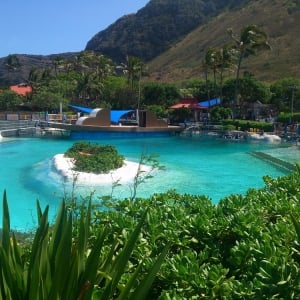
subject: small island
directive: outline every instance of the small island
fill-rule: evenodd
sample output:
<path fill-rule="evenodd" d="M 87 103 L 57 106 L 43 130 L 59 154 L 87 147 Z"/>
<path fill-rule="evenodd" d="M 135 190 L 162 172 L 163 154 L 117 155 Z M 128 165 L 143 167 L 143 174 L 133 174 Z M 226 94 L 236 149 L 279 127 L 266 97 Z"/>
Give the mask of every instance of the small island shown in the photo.
<path fill-rule="evenodd" d="M 93 184 L 110 184 L 117 181 L 120 183 L 130 182 L 135 177 L 138 172 L 145 172 L 150 168 L 147 166 L 125 160 L 124 156 L 120 155 L 115 147 L 110 145 L 106 145 L 102 146 L 97 144 L 93 144 L 85 142 L 77 142 L 63 154 L 58 154 L 54 156 L 53 160 L 55 168 L 62 176 L 71 181 L 75 180 L 80 183 Z"/>

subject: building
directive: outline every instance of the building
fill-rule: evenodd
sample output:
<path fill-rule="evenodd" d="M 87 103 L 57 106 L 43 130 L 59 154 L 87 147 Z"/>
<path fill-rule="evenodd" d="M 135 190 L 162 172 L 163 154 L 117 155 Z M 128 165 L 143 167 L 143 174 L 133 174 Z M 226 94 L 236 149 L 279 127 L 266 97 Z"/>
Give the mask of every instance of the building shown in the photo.
<path fill-rule="evenodd" d="M 26 84 L 20 84 L 18 85 L 10 86 L 9 89 L 17 94 L 21 96 L 27 96 L 27 95 L 32 93 L 32 87 Z"/>

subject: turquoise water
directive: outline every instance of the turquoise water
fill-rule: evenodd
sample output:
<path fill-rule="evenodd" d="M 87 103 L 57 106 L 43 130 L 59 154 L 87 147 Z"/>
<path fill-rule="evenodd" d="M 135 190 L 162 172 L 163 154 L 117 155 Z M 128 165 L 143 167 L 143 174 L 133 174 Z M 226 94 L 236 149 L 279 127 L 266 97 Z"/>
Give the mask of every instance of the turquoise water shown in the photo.
<path fill-rule="evenodd" d="M 178 136 L 137 138 L 112 138 L 108 136 L 98 140 L 89 140 L 93 142 L 115 145 L 120 153 L 129 160 L 138 162 L 141 154 L 159 154 L 159 163 L 165 167 L 166 171 L 157 171 L 154 177 L 138 187 L 138 196 L 146 197 L 154 193 L 165 192 L 170 189 L 175 189 L 180 193 L 199 194 L 208 195 L 215 204 L 222 198 L 233 193 L 244 194 L 249 187 L 258 188 L 263 186 L 263 176 L 268 175 L 275 177 L 281 176 L 287 173 L 265 162 L 251 156 L 248 152 L 255 151 L 264 151 L 269 154 L 283 158 L 290 154 L 291 161 L 300 161 L 300 157 L 296 157 L 300 151 L 294 147 L 284 147 L 278 144 L 235 142 L 229 142 L 206 137 L 184 137 Z M 55 154 L 64 153 L 75 141 L 71 140 L 24 138 L 10 139 L 6 138 L 0 142 L 0 188 L 1 194 L 6 188 L 11 216 L 11 227 L 18 229 L 29 229 L 36 224 L 36 199 L 40 201 L 42 208 L 49 204 L 52 217 L 55 213 L 62 197 L 71 193 L 72 189 L 71 183 L 66 183 L 62 177 L 55 171 L 52 160 Z M 90 186 L 76 184 L 75 189 L 76 194 L 83 196 L 95 191 L 95 197 L 111 194 L 111 184 Z M 130 196 L 132 191 L 132 184 L 125 184 L 115 189 L 113 195 L 117 198 L 124 198 Z M 0 214 L 2 223 L 2 204 Z"/>

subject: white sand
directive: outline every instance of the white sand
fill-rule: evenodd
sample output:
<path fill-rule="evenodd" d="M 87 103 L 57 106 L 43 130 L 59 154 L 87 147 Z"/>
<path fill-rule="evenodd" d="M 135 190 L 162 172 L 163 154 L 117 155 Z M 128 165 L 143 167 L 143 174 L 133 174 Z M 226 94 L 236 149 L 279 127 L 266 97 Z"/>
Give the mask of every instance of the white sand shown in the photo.
<path fill-rule="evenodd" d="M 104 184 L 111 184 L 114 182 L 118 181 L 119 183 L 123 183 L 131 181 L 137 173 L 139 167 L 139 163 L 127 161 L 127 160 L 124 161 L 124 165 L 121 168 L 111 171 L 107 174 L 97 174 L 91 173 L 79 172 L 72 170 L 74 166 L 72 159 L 65 157 L 64 154 L 58 154 L 53 157 L 53 162 L 56 169 L 60 174 L 70 180 L 75 180 L 80 183 L 91 184 L 95 184 L 99 183 Z M 144 172 L 151 171 L 149 166 L 142 165 L 140 169 Z"/>

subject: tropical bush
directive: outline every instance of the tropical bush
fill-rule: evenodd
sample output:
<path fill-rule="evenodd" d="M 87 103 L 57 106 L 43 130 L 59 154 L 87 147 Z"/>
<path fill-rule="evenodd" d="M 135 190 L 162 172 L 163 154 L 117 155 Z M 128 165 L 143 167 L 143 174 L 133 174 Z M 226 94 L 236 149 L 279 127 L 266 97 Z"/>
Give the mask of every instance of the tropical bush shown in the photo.
<path fill-rule="evenodd" d="M 80 209 L 80 214 L 75 213 L 63 203 L 53 228 L 47 222 L 47 208 L 43 214 L 38 205 L 39 226 L 29 246 L 18 243 L 14 235 L 10 236 L 10 231 L 6 196 L 4 195 L 3 239 L 0 248 L 0 290 L 3 299 L 91 299 L 148 299 L 295 299 L 299 299 L 300 291 L 300 167 L 296 165 L 296 172 L 278 178 L 264 177 L 265 186 L 260 189 L 249 189 L 245 195 L 234 194 L 224 198 L 215 206 L 207 196 L 193 195 L 181 195 L 174 191 L 153 195 L 147 199 L 136 198 L 117 201 L 111 198 L 96 200 L 93 207 L 90 201 Z"/>
<path fill-rule="evenodd" d="M 218 205 L 213 205 L 209 198 L 204 196 L 180 195 L 174 191 L 170 191 L 164 194 L 156 194 L 148 199 L 138 199 L 134 201 L 109 202 L 103 203 L 105 210 L 95 212 L 95 228 L 107 223 L 116 232 L 133 226 L 135 218 L 139 217 L 143 212 L 144 207 L 150 207 L 147 217 L 147 226 L 142 229 L 143 239 L 139 241 L 134 255 L 138 261 L 145 254 L 151 252 L 160 253 L 165 245 L 170 243 L 170 249 L 150 291 L 148 299 L 299 299 L 300 291 L 300 174 L 299 167 L 297 172 L 284 177 L 273 179 L 268 176 L 264 177 L 266 186 L 260 190 L 251 189 L 244 195 L 231 195 L 221 200 Z"/>
<path fill-rule="evenodd" d="M 81 141 L 83 142 L 77 142 L 72 145 L 72 147 L 67 150 L 64 155 L 67 157 L 73 158 L 75 163 L 74 170 L 84 172 L 90 172 L 98 174 L 101 173 L 107 173 L 112 170 L 122 167 L 124 162 L 124 156 L 120 155 L 115 147 L 111 145 L 106 145 L 92 144 L 87 142 Z"/>
<path fill-rule="evenodd" d="M 219 106 L 216 106 L 210 109 L 210 117 L 212 122 L 218 122 L 224 119 L 226 119 L 230 118 L 232 114 L 232 110 L 229 108 L 227 108 Z"/>

